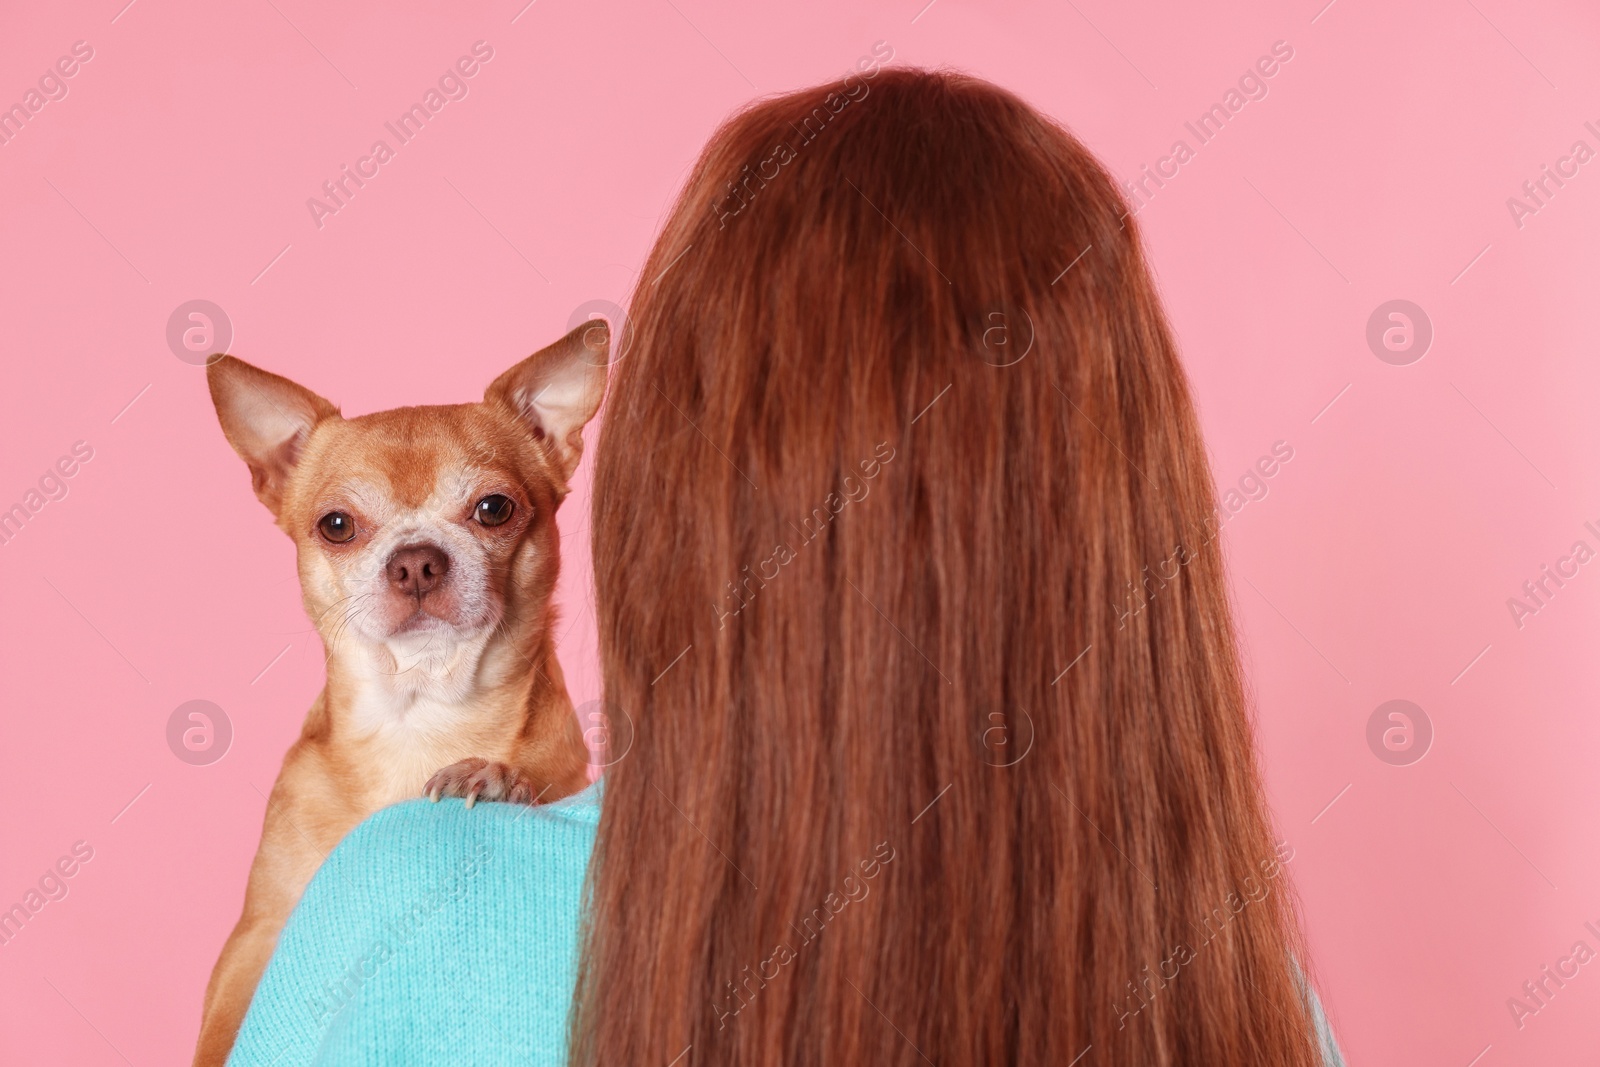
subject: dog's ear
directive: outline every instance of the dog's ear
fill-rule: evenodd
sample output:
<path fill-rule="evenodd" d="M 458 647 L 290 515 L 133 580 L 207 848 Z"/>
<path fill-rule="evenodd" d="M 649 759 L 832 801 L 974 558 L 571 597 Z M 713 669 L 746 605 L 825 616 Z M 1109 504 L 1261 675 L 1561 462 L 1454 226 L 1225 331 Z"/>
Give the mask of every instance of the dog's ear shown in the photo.
<path fill-rule="evenodd" d="M 610 338 L 608 324 L 598 319 L 583 323 L 564 337 L 521 362 L 498 377 L 486 390 L 485 402 L 507 405 L 550 450 L 565 480 L 569 478 L 579 462 L 583 446 L 581 430 L 599 408 L 606 386 Z"/>
<path fill-rule="evenodd" d="M 277 517 L 280 513 L 285 484 L 313 427 L 323 420 L 340 416 L 333 404 L 292 381 L 260 369 L 231 356 L 223 356 L 207 365 L 208 386 L 226 439 L 249 467 L 255 494 Z"/>

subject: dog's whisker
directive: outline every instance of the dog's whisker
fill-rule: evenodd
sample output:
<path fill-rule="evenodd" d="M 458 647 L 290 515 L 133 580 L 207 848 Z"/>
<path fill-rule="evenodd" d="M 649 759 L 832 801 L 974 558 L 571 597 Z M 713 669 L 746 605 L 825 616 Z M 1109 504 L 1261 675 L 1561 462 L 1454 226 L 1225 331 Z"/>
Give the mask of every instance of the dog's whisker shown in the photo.
<path fill-rule="evenodd" d="M 351 600 L 360 597 L 372 596 L 368 593 L 353 593 L 334 601 L 318 615 L 316 622 L 317 626 L 325 619 L 327 615 L 337 608 Z"/>
<path fill-rule="evenodd" d="M 372 611 L 372 605 L 367 602 L 372 594 L 361 594 L 359 599 L 347 606 L 335 624 L 329 638 L 329 648 L 330 656 L 346 633 L 358 618 L 363 618 Z"/>

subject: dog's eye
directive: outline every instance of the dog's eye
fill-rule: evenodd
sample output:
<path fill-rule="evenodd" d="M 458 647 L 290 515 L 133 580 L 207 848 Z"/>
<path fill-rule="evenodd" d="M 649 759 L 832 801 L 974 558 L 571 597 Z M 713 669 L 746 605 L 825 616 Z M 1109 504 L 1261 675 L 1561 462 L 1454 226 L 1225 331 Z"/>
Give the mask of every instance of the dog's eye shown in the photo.
<path fill-rule="evenodd" d="M 339 512 L 332 512 L 319 519 L 317 526 L 319 531 L 326 540 L 333 543 L 344 543 L 350 541 L 353 537 L 355 532 L 353 518 L 347 514 Z"/>
<path fill-rule="evenodd" d="M 475 516 L 480 523 L 488 528 L 501 525 L 509 520 L 514 510 L 514 505 L 511 499 L 503 495 L 495 494 L 484 498 L 475 506 Z"/>

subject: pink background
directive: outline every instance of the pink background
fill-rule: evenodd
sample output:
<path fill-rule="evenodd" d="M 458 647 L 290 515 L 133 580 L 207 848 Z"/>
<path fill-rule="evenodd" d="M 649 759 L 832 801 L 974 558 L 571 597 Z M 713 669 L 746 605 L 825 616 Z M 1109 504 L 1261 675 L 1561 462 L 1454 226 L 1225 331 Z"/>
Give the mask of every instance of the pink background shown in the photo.
<path fill-rule="evenodd" d="M 1266 772 L 1329 1011 L 1354 1064 L 1588 1064 L 1600 1039 L 1600 963 L 1587 966 L 1519 1030 L 1505 1002 L 1600 923 L 1595 659 L 1600 565 L 1588 565 L 1519 630 L 1505 602 L 1600 522 L 1595 296 L 1600 254 L 1600 161 L 1590 162 L 1519 229 L 1505 202 L 1600 122 L 1600 19 L 1592 5 L 1484 0 L 1396 5 L 1353 0 L 1188 5 L 923 1 L 769 6 L 723 0 L 350 5 L 99 0 L 87 5 L 15 5 L 0 41 L 0 104 L 18 99 L 78 39 L 95 55 L 0 153 L 0 307 L 7 353 L 0 402 L 0 509 L 17 502 L 80 439 L 95 455 L 0 553 L 5 703 L 0 779 L 0 909 L 15 903 L 80 839 L 95 855 L 0 953 L 0 1062 L 152 1065 L 187 1061 L 207 972 L 237 913 L 269 786 L 321 678 L 320 646 L 300 608 L 289 540 L 273 528 L 217 428 L 200 372 L 167 349 L 166 319 L 184 300 L 215 300 L 233 319 L 235 354 L 296 378 L 358 413 L 401 404 L 471 400 L 504 367 L 560 333 L 585 301 L 626 301 L 662 213 L 707 135 L 731 109 L 757 95 L 837 78 L 884 39 L 900 64 L 955 65 L 1009 86 L 1069 125 L 1124 178 L 1153 163 L 1279 39 L 1295 56 L 1141 211 L 1141 221 L 1197 390 L 1219 486 L 1231 485 L 1279 440 L 1295 455 L 1226 527 Z M 305 204 L 478 39 L 495 57 L 343 210 L 317 229 Z M 576 702 L 597 696 L 586 540 L 586 472 L 566 507 L 563 658 Z M 236 731 L 226 758 L 206 767 L 183 764 L 166 747 L 167 716 L 191 698 L 221 704 Z M 1423 707 L 1436 736 L 1421 762 L 1393 767 L 1368 750 L 1365 724 L 1378 704 L 1400 697 Z M 1426 357 L 1405 367 L 1379 361 L 1364 340 L 1372 310 L 1396 297 L 1420 304 L 1436 331 Z"/>

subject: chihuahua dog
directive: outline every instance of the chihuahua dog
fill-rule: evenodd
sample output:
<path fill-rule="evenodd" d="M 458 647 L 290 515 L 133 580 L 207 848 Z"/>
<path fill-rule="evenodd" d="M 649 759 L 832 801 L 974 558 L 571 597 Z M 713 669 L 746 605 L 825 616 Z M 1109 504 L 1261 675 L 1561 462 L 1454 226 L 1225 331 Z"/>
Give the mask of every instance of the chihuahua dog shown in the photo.
<path fill-rule="evenodd" d="M 561 798 L 587 786 L 588 757 L 553 649 L 551 598 L 560 565 L 555 514 L 581 455 L 583 430 L 604 396 L 610 333 L 596 319 L 511 368 L 490 384 L 481 403 L 394 409 L 345 420 L 333 404 L 286 379 L 224 355 L 208 365 L 209 387 L 224 434 L 250 470 L 254 491 L 295 543 L 303 601 L 326 647 L 327 679 L 273 785 L 240 919 L 225 944 L 206 991 L 195 1067 L 222 1066 L 282 927 L 319 864 L 348 831 L 383 806 L 424 794 L 529 804 Z"/>

